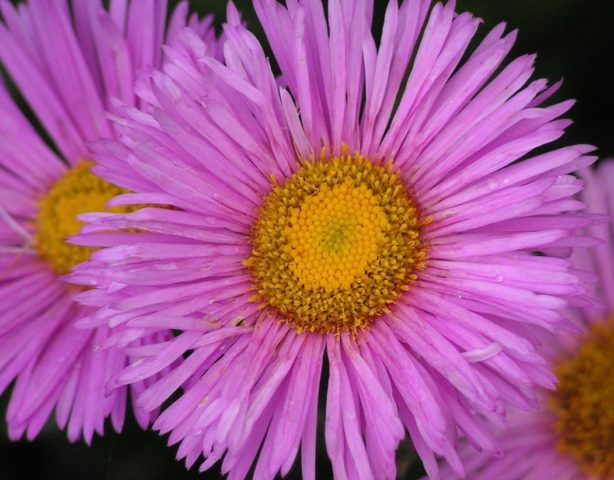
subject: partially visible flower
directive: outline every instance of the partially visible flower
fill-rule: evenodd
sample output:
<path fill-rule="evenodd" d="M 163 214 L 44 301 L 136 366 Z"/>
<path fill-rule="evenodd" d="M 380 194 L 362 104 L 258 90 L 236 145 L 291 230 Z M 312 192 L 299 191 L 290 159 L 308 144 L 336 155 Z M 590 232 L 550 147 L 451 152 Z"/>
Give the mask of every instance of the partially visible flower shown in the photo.
<path fill-rule="evenodd" d="M 498 438 L 502 454 L 496 458 L 487 452 L 477 452 L 468 444 L 462 448 L 462 457 L 467 467 L 467 478 L 473 480 L 538 480 L 545 479 L 568 480 L 614 479 L 614 251 L 614 229 L 611 220 L 614 213 L 614 161 L 604 161 L 595 172 L 586 169 L 582 175 L 586 183 L 583 197 L 594 214 L 607 215 L 607 222 L 591 227 L 591 234 L 604 242 L 594 249 L 578 250 L 575 261 L 578 266 L 596 275 L 594 294 L 599 303 L 595 306 L 573 312 L 586 325 L 586 331 L 580 336 L 564 335 L 548 345 L 554 370 L 559 380 L 555 392 L 543 392 L 540 399 L 541 409 L 535 413 L 512 411 L 509 420 L 509 429 L 501 431 Z M 456 479 L 453 469 L 448 467 L 442 473 L 442 478 Z"/>
<path fill-rule="evenodd" d="M 67 244 L 66 237 L 78 232 L 81 225 L 75 215 L 89 211 L 103 211 L 109 198 L 125 191 L 95 176 L 91 171 L 91 157 L 87 145 L 89 141 L 113 137 L 113 127 L 104 113 L 115 98 L 130 106 L 140 104 L 133 91 L 137 76 L 160 64 L 167 17 L 167 2 L 163 0 L 124 2 L 112 1 L 108 13 L 97 0 L 68 2 L 57 0 L 32 0 L 14 7 L 6 0 L 0 0 L 0 6 L 4 23 L 0 23 L 0 62 L 15 84 L 53 145 L 49 146 L 12 100 L 4 84 L 0 84 L 0 393 L 15 380 L 7 415 L 10 438 L 35 437 L 55 408 L 58 425 L 66 427 L 70 441 L 82 436 L 89 444 L 95 431 L 102 434 L 105 417 L 110 416 L 115 429 L 121 428 L 125 413 L 127 388 L 120 388 L 107 395 L 104 385 L 128 364 L 123 352 L 99 349 L 109 337 L 109 329 L 105 327 L 89 331 L 77 329 L 74 322 L 90 313 L 89 309 L 72 302 L 72 294 L 79 290 L 60 279 L 74 264 L 88 259 L 91 249 Z M 175 10 L 167 37 L 173 37 L 187 22 L 187 4 L 183 3 Z M 208 19 L 203 24 L 194 16 L 188 23 L 210 43 L 213 33 Z M 137 418 L 143 426 L 150 421 L 151 412 L 135 409 Z M 144 390 L 146 382 L 132 385 L 136 394 Z M 153 339 L 165 338 L 161 331 Z"/>
<path fill-rule="evenodd" d="M 258 40 L 238 23 L 231 5 L 222 62 L 210 57 L 199 38 L 187 31 L 168 47 L 168 61 L 138 92 L 156 106 L 145 112 L 126 107 L 116 119 L 120 140 L 100 142 L 95 154 L 98 174 L 134 192 L 114 198 L 112 205 L 162 204 L 130 213 L 88 214 L 79 242 L 106 247 L 73 272 L 72 281 L 98 286 L 78 296 L 84 303 L 102 308 L 86 321 L 114 328 L 115 344 L 137 359 L 117 377 L 118 387 L 168 371 L 139 397 L 139 406 L 153 411 L 182 390 L 155 423 L 191 466 L 204 454 L 203 471 L 223 458 L 222 469 L 232 479 L 244 477 L 255 462 L 254 477 L 267 479 L 288 472 L 300 448 L 304 479 L 314 478 L 318 398 L 325 355 L 329 365 L 324 435 L 336 478 L 395 478 L 395 449 L 408 431 L 431 476 L 437 477 L 436 454 L 445 457 L 459 474 L 464 470 L 454 448 L 459 430 L 484 450 L 497 450 L 488 423 L 501 423 L 507 404 L 526 409 L 535 407 L 534 387 L 552 388 L 555 380 L 538 349 L 537 333 L 566 327 L 561 309 L 581 299 L 585 289 L 565 256 L 570 247 L 592 242 L 575 232 L 594 221 L 572 197 L 582 185 L 570 172 L 594 162 L 590 146 L 580 145 L 531 156 L 531 151 L 559 138 L 569 122 L 561 119 L 573 102 L 541 106 L 556 89 L 542 80 L 531 81 L 534 56 L 524 56 L 500 67 L 516 36 L 498 25 L 470 54 L 466 52 L 480 21 L 467 13 L 455 14 L 453 2 L 445 6 L 422 0 L 388 3 L 381 40 L 371 36 L 373 1 L 328 0 L 328 14 L 319 0 L 290 1 L 256 0 L 254 4 L 281 71 L 276 78 Z M 176 337 L 135 348 L 128 343 L 172 328 Z M 97 233 L 126 228 L 134 233 Z"/>

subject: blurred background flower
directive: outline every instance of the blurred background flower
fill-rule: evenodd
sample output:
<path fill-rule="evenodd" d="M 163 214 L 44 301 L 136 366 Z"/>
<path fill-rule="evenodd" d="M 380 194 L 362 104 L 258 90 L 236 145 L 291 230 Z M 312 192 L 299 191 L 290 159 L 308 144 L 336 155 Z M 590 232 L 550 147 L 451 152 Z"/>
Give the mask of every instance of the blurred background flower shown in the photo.
<path fill-rule="evenodd" d="M 609 220 L 589 228 L 591 235 L 604 241 L 596 248 L 577 250 L 572 258 L 576 266 L 595 280 L 590 295 L 595 301 L 593 306 L 585 309 L 574 309 L 570 314 L 585 331 L 580 335 L 561 334 L 555 341 L 548 339 L 545 345 L 559 381 L 555 392 L 541 392 L 542 409 L 533 413 L 512 411 L 508 414 L 509 429 L 502 430 L 498 436 L 504 456 L 494 456 L 476 450 L 465 444 L 461 448 L 461 457 L 467 467 L 467 478 L 473 480 L 532 480 L 549 479 L 568 480 L 611 479 L 614 474 L 614 384 L 612 380 L 614 361 L 614 225 L 610 220 L 614 212 L 614 160 L 606 159 L 595 170 L 583 169 L 581 175 L 586 184 L 582 196 L 590 212 Z M 444 479 L 459 480 L 449 467 L 444 467 L 442 475 Z"/>

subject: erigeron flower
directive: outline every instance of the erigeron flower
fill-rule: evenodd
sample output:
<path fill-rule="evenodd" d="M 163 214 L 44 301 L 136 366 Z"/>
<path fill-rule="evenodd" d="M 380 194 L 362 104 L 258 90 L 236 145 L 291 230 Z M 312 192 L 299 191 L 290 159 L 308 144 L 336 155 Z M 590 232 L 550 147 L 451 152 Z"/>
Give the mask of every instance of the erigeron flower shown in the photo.
<path fill-rule="evenodd" d="M 15 380 L 7 414 L 8 430 L 11 438 L 35 438 L 55 408 L 57 421 L 73 442 L 82 436 L 89 444 L 95 431 L 102 434 L 105 417 L 110 417 L 116 430 L 121 428 L 126 407 L 127 387 L 107 393 L 105 386 L 128 362 L 126 355 L 118 350 L 101 350 L 110 333 L 107 327 L 90 330 L 76 329 L 75 322 L 91 312 L 71 299 L 76 290 L 61 279 L 73 265 L 88 259 L 91 248 L 67 244 L 66 237 L 77 233 L 82 223 L 75 216 L 90 211 L 102 211 L 110 198 L 125 191 L 94 175 L 88 141 L 113 137 L 113 127 L 104 112 L 116 98 L 129 105 L 144 104 L 132 93 L 137 76 L 160 63 L 164 36 L 170 39 L 187 23 L 212 46 L 214 38 L 210 20 L 187 19 L 187 3 L 176 7 L 166 36 L 167 2 L 163 0 L 115 2 L 107 12 L 99 1 L 30 0 L 15 7 L 7 0 L 0 0 L 0 63 L 12 80 L 36 119 L 34 124 L 20 111 L 4 84 L 0 84 L 0 391 L 5 391 Z M 136 417 L 141 425 L 146 425 L 153 414 L 136 408 Z M 150 380 L 132 385 L 134 393 L 142 392 Z M 112 211 L 133 211 L 132 207 L 120 207 Z M 166 334 L 159 332 L 152 339 L 161 339 Z"/>
<path fill-rule="evenodd" d="M 320 383 L 326 382 L 325 442 L 336 478 L 394 478 L 396 446 L 408 432 L 431 477 L 437 477 L 436 456 L 443 456 L 460 475 L 464 469 L 454 447 L 459 432 L 485 451 L 498 449 L 488 425 L 501 423 L 507 406 L 531 410 L 536 404 L 535 387 L 553 388 L 554 380 L 534 334 L 568 327 L 562 308 L 581 300 L 585 289 L 564 255 L 569 247 L 592 243 L 576 231 L 594 221 L 573 197 L 583 185 L 571 172 L 594 161 L 591 146 L 579 145 L 534 155 L 530 152 L 559 138 L 569 121 L 561 119 L 573 103 L 544 104 L 558 88 L 540 80 L 531 81 L 534 56 L 523 56 L 501 66 L 516 37 L 499 24 L 470 52 L 466 52 L 480 21 L 454 7 L 421 0 L 389 3 L 380 40 L 371 35 L 373 1 L 329 0 L 327 13 L 319 0 L 292 1 L 254 0 L 254 5 L 280 71 L 276 76 L 258 40 L 238 22 L 231 4 L 223 60 L 213 59 L 197 36 L 187 30 L 168 46 L 168 61 L 139 92 L 154 105 L 147 113 L 127 106 L 115 119 L 120 141 L 99 142 L 95 156 L 98 175 L 134 192 L 114 198 L 112 206 L 158 205 L 132 212 L 82 215 L 87 224 L 75 242 L 103 247 L 71 275 L 72 282 L 98 286 L 78 296 L 84 304 L 101 308 L 82 324 L 111 326 L 116 344 L 137 359 L 116 378 L 117 387 L 163 375 L 144 390 L 137 403 L 148 412 L 172 399 L 155 424 L 190 467 L 203 455 L 202 471 L 219 460 L 231 479 L 245 477 L 254 463 L 254 479 L 288 473 L 300 448 L 303 478 L 314 478 Z M 130 342 L 173 329 L 176 336 L 151 344 L 130 347 Z M 136 233 L 99 233 L 126 228 Z"/>
<path fill-rule="evenodd" d="M 594 214 L 604 216 L 608 221 L 591 227 L 590 232 L 593 237 L 601 239 L 603 243 L 595 248 L 578 250 L 574 256 L 574 263 L 587 274 L 593 273 L 598 281 L 592 282 L 591 295 L 599 301 L 584 308 L 578 308 L 573 312 L 575 319 L 586 328 L 581 335 L 561 335 L 555 340 L 547 343 L 550 359 L 559 384 L 554 392 L 542 392 L 540 396 L 540 410 L 533 412 L 512 411 L 508 421 L 510 427 L 497 433 L 501 451 L 497 457 L 485 452 L 478 452 L 469 445 L 461 446 L 461 454 L 468 468 L 467 478 L 478 480 L 517 480 L 553 478 L 560 480 L 606 480 L 614 477 L 614 384 L 611 379 L 614 367 L 614 245 L 611 219 L 614 212 L 614 162 L 610 160 L 602 162 L 596 171 L 584 170 L 582 176 L 587 185 L 583 193 L 584 200 Z M 458 478 L 449 467 L 444 467 L 442 478 Z"/>

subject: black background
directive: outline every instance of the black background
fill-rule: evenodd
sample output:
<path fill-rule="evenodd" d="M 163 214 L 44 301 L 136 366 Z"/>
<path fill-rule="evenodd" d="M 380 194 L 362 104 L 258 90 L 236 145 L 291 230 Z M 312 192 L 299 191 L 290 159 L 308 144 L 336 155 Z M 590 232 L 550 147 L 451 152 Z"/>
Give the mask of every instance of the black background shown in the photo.
<path fill-rule="evenodd" d="M 614 82 L 612 28 L 614 21 L 614 3 L 609 0 L 457 0 L 457 11 L 468 10 L 485 20 L 479 32 L 480 37 L 497 23 L 505 20 L 511 28 L 518 28 L 521 34 L 509 58 L 526 53 L 538 53 L 536 76 L 550 78 L 553 82 L 564 77 L 565 83 L 554 99 L 576 98 L 578 102 L 570 114 L 576 123 L 570 127 L 564 143 L 589 143 L 598 146 L 601 157 L 614 156 L 614 97 L 612 90 Z M 80 442 L 70 445 L 52 420 L 34 442 L 21 441 L 14 443 L 9 442 L 4 423 L 0 429 L 0 477 L 5 480 L 64 479 L 112 480 L 205 479 L 220 478 L 219 471 L 214 469 L 200 475 L 195 468 L 187 472 L 182 464 L 174 460 L 175 447 L 166 448 L 166 440 L 151 432 L 142 432 L 129 417 L 122 435 L 111 433 L 109 424 L 106 437 L 94 439 L 91 449 Z M 418 478 L 422 473 L 419 465 L 406 442 L 398 453 L 399 478 L 408 479 Z M 224 17 L 226 0 L 192 0 L 192 7 L 202 13 L 216 13 L 219 24 Z M 262 31 L 258 25 L 248 0 L 236 0 L 235 4 L 242 11 L 249 26 L 263 40 Z M 318 465 L 319 478 L 331 478 L 330 469 L 321 438 Z M 387 0 L 376 0 L 376 19 L 374 23 L 380 26 Z M 4 412 L 8 398 L 7 393 L 0 398 L 0 410 Z M 288 478 L 300 478 L 300 472 L 296 467 Z"/>

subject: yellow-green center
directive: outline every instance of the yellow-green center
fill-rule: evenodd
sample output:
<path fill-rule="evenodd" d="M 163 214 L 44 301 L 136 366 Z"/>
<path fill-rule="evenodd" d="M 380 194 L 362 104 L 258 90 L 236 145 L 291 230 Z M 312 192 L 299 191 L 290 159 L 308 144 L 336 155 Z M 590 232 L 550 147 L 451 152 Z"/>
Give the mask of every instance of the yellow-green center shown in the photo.
<path fill-rule="evenodd" d="M 416 203 L 390 165 L 383 167 L 372 163 L 360 155 L 356 154 L 304 162 L 299 170 L 283 184 L 276 184 L 264 202 L 251 235 L 253 252 L 245 263 L 251 271 L 257 292 L 253 299 L 280 312 L 284 320 L 291 324 L 299 331 L 334 333 L 364 328 L 376 317 L 387 311 L 398 295 L 417 279 L 416 272 L 425 268 L 426 251 L 421 236 L 421 228 L 426 222 L 422 221 Z"/>
<path fill-rule="evenodd" d="M 560 451 L 576 460 L 587 475 L 599 478 L 614 478 L 614 317 L 609 322 L 597 324 L 591 328 L 580 347 L 574 355 L 560 362 L 555 370 L 558 380 L 557 390 L 550 399 L 550 406 L 556 418 L 555 427 L 558 439 L 557 446 Z"/>
<path fill-rule="evenodd" d="M 39 211 L 35 220 L 35 247 L 39 256 L 47 261 L 54 272 L 60 275 L 68 273 L 74 265 L 88 260 L 93 248 L 73 245 L 66 242 L 66 238 L 79 232 L 83 223 L 76 218 L 79 214 L 90 212 L 105 211 L 107 202 L 113 197 L 126 191 L 96 176 L 91 170 L 93 163 L 89 161 L 82 161 L 62 175 L 39 203 Z M 131 207 L 116 207 L 108 211 L 120 212 L 131 211 Z"/>

